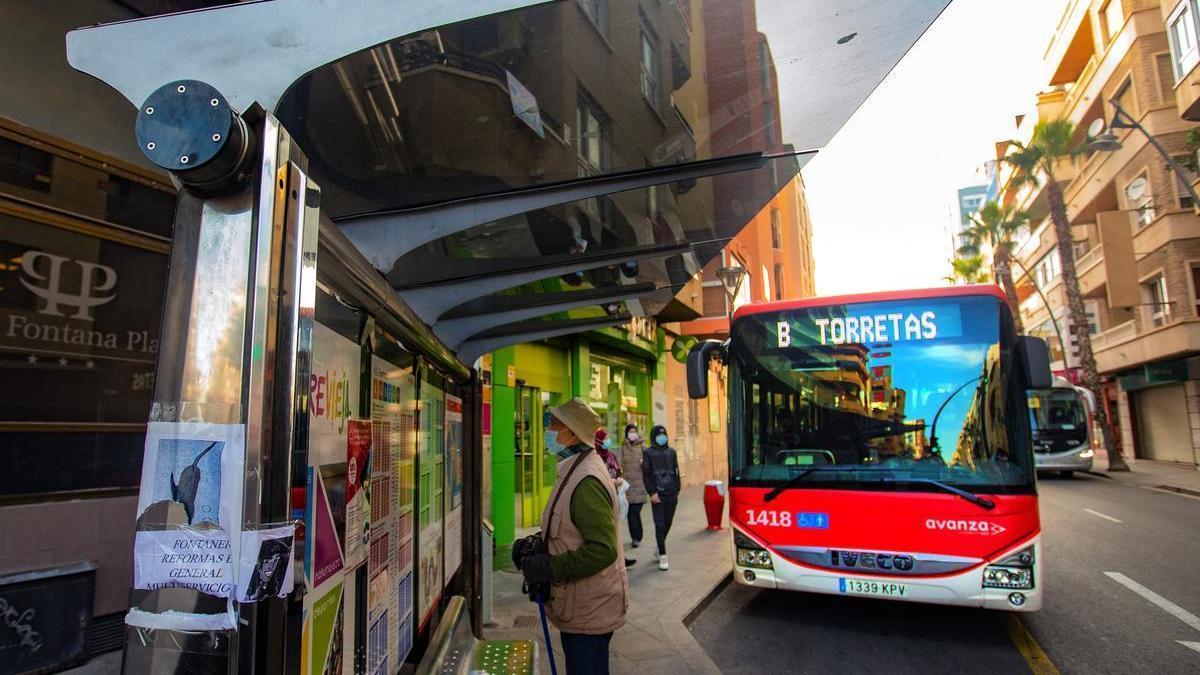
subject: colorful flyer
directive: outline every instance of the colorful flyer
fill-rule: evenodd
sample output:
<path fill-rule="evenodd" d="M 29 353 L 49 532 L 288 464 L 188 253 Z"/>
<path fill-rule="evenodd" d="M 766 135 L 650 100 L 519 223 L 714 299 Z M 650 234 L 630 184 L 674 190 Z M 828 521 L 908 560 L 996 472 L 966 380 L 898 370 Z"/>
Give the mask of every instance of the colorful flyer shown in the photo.
<path fill-rule="evenodd" d="M 343 596 L 343 588 L 341 584 L 336 584 L 329 591 L 314 602 L 311 612 L 311 672 L 332 675 L 340 674 L 343 670 L 342 627 L 344 619 Z"/>
<path fill-rule="evenodd" d="M 369 483 L 372 433 L 370 421 L 358 420 L 348 420 L 347 425 L 346 502 L 346 532 L 345 551 L 346 567 L 351 570 L 363 563 L 366 558 L 371 526 L 370 517 L 371 512 Z"/>

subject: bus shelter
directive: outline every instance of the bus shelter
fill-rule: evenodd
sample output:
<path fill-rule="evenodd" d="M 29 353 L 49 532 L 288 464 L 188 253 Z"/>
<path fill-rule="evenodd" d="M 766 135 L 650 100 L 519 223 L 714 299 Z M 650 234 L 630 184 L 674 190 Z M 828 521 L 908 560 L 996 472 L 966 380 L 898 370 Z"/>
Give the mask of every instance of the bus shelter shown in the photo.
<path fill-rule="evenodd" d="M 138 509 L 134 592 L 123 661 L 127 672 L 386 672 L 473 667 L 495 671 L 527 668 L 527 645 L 500 645 L 486 653 L 462 645 L 481 634 L 486 416 L 484 356 L 497 349 L 627 323 L 631 317 L 687 317 L 680 291 L 839 129 L 944 8 L 947 0 L 791 0 L 587 0 L 551 2 L 520 0 L 269 0 L 212 7 L 75 30 L 66 37 L 70 65 L 109 84 L 137 107 L 136 142 L 149 159 L 172 174 L 179 191 Z"/>

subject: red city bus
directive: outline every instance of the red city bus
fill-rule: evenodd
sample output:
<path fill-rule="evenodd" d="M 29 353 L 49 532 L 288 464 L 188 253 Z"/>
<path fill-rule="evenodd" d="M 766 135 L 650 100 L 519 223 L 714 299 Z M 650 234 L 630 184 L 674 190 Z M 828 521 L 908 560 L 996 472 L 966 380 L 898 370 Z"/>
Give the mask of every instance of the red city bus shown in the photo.
<path fill-rule="evenodd" d="M 1042 550 L 1027 392 L 1050 385 L 1049 357 L 1044 341 L 1018 336 L 1002 292 L 992 285 L 959 287 L 783 301 L 741 307 L 735 314 L 728 343 L 709 341 L 696 346 L 689 358 L 689 391 L 696 399 L 706 395 L 708 361 L 719 354 L 729 365 L 729 483 L 735 580 L 751 586 L 1033 612 L 1042 606 Z"/>

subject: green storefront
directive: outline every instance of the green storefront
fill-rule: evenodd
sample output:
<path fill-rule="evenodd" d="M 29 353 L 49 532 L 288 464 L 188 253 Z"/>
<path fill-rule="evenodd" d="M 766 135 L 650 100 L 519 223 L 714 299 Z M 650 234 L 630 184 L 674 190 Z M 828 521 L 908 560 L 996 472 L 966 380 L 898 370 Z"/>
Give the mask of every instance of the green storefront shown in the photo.
<path fill-rule="evenodd" d="M 491 483 L 492 517 L 497 553 L 494 564 L 501 567 L 509 560 L 506 552 L 519 531 L 536 529 L 556 476 L 555 442 L 546 435 L 549 408 L 577 396 L 587 401 L 601 416 L 615 443 L 627 422 L 636 422 L 646 432 L 650 424 L 652 382 L 666 375 L 660 364 L 662 335 L 652 322 L 636 319 L 623 328 L 605 328 L 567 339 L 517 345 L 492 353 L 491 416 L 492 470 Z"/>

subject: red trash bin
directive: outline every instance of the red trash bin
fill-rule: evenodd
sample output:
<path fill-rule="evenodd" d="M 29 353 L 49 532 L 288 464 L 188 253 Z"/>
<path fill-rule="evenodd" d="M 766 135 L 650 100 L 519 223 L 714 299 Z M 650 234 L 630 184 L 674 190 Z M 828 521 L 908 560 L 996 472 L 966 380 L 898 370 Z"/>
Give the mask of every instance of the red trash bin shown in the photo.
<path fill-rule="evenodd" d="M 708 525 L 707 530 L 722 530 L 722 525 L 725 497 L 725 489 L 722 481 L 713 480 L 705 482 L 704 495 L 704 502 Z"/>

